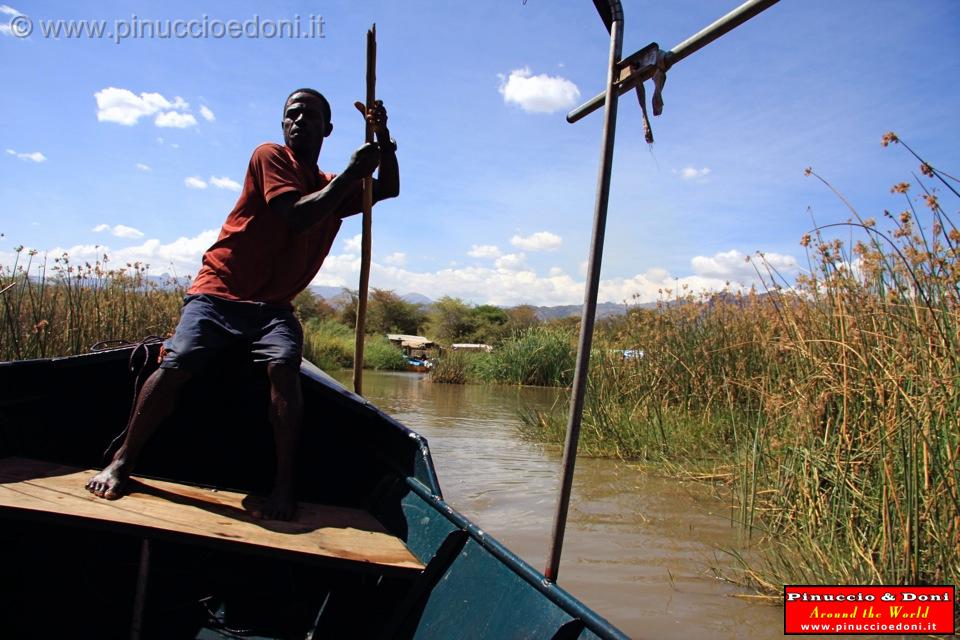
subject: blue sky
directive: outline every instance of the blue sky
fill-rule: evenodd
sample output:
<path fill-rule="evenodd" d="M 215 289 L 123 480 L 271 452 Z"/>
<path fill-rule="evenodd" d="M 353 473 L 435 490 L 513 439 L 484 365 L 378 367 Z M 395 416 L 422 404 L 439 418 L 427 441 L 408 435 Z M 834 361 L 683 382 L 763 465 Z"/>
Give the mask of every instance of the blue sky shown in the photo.
<path fill-rule="evenodd" d="M 323 91 L 332 102 L 334 130 L 320 157 L 321 169 L 339 172 L 363 137 L 362 120 L 350 105 L 363 97 L 365 29 L 374 21 L 378 30 L 378 94 L 385 102 L 399 147 L 403 194 L 375 208 L 372 286 L 502 305 L 581 303 L 600 147 L 600 113 L 570 126 L 564 113 L 601 90 L 609 41 L 591 2 L 544 0 L 481 2 L 277 2 L 265 9 L 255 3 L 75 3 L 14 0 L 0 7 L 0 57 L 7 87 L 0 98 L 0 233 L 0 262 L 9 266 L 16 244 L 84 261 L 107 249 L 115 263 L 142 260 L 156 273 L 192 274 L 234 202 L 251 152 L 260 142 L 281 140 L 280 117 L 283 101 L 291 89 L 308 85 Z M 842 204 L 802 170 L 809 165 L 843 191 L 867 217 L 902 205 L 888 187 L 910 178 L 917 164 L 901 147 L 881 148 L 881 134 L 892 129 L 939 168 L 960 172 L 960 88 L 960 4 L 954 1 L 785 0 L 673 68 L 667 78 L 664 115 L 653 120 L 656 144 L 645 145 L 635 96 L 622 97 L 600 299 L 611 301 L 657 299 L 658 289 L 683 283 L 695 290 L 756 282 L 752 267 L 742 257 L 760 250 L 790 277 L 806 263 L 798 240 L 811 226 L 809 207 L 820 224 L 847 219 Z M 104 20 L 107 34 L 131 27 L 134 18 L 145 21 L 244 21 L 299 20 L 303 34 L 322 16 L 322 38 L 51 38 L 42 36 L 42 21 Z M 625 54 L 655 40 L 666 50 L 736 6 L 736 0 L 650 2 L 625 1 Z M 359 218 L 346 221 L 316 284 L 357 286 Z M 11 19 L 29 17 L 31 36 L 18 39 Z"/>

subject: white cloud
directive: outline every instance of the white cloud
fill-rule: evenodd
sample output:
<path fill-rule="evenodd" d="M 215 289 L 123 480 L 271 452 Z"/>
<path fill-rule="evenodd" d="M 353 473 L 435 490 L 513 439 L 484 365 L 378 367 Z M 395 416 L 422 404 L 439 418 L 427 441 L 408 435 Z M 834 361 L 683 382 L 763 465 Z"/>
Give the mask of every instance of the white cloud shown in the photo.
<path fill-rule="evenodd" d="M 136 163 L 135 166 L 138 170 L 146 172 L 151 171 L 153 170 L 150 166 L 143 163 Z"/>
<path fill-rule="evenodd" d="M 22 160 L 30 161 L 36 163 L 42 163 L 48 159 L 41 152 L 37 151 L 28 153 L 24 152 L 19 152 L 8 147 L 5 152 Z"/>
<path fill-rule="evenodd" d="M 203 252 L 216 241 L 220 230 L 210 229 L 190 238 L 182 237 L 164 245 L 157 239 L 150 239 L 140 245 L 122 248 L 108 253 L 115 264 L 138 261 L 151 265 L 151 274 L 169 273 L 179 276 L 195 273 L 199 268 Z"/>
<path fill-rule="evenodd" d="M 526 68 L 514 70 L 505 78 L 501 73 L 499 91 L 503 96 L 505 103 L 514 103 L 520 106 L 524 111 L 532 113 L 552 113 L 573 106 L 580 97 L 580 91 L 574 83 L 562 77 L 543 74 L 533 76 L 531 70 Z"/>
<path fill-rule="evenodd" d="M 574 278 L 558 266 L 543 275 L 523 265 L 520 254 L 502 256 L 509 264 L 482 267 L 453 265 L 430 272 L 414 271 L 401 264 L 390 264 L 396 253 L 372 264 L 371 281 L 377 287 L 399 291 L 424 291 L 437 298 L 446 294 L 476 303 L 488 303 L 506 306 L 526 303 L 538 305 L 581 304 L 584 293 L 584 276 Z M 747 289 L 760 282 L 752 266 L 744 261 L 745 254 L 734 250 L 691 259 L 694 272 L 677 277 L 662 268 L 652 268 L 632 276 L 601 280 L 599 300 L 606 302 L 649 302 L 676 293 Z M 195 273 L 199 267 L 202 254 L 217 238 L 218 230 L 210 229 L 191 237 L 181 237 L 167 243 L 152 238 L 134 246 L 115 248 L 92 244 L 46 250 L 46 255 L 55 257 L 67 251 L 74 262 L 93 259 L 107 253 L 114 266 L 136 261 L 150 265 L 150 273 L 154 275 L 168 273 L 180 276 Z M 361 262 L 357 254 L 329 255 L 312 284 L 355 287 Z M 791 256 L 767 252 L 763 258 L 790 277 L 798 272 L 796 260 Z M 13 254 L 0 252 L 0 265 L 12 265 Z M 113 231 L 115 227 L 99 224 L 97 230 Z M 359 235 L 347 240 L 359 246 Z"/>
<path fill-rule="evenodd" d="M 197 124 L 196 118 L 191 114 L 180 113 L 175 111 L 168 111 L 158 114 L 155 120 L 155 125 L 158 127 L 181 128 L 186 128 Z"/>
<path fill-rule="evenodd" d="M 552 250 L 558 248 L 562 243 L 562 237 L 547 231 L 541 231 L 526 237 L 516 235 L 511 238 L 511 244 L 519 248 L 529 251 Z"/>
<path fill-rule="evenodd" d="M 201 105 L 200 109 L 200 113 L 203 118 L 209 122 L 213 122 L 216 118 L 214 112 L 205 105 Z"/>
<path fill-rule="evenodd" d="M 538 305 L 578 304 L 582 303 L 585 287 L 582 274 L 577 280 L 556 266 L 544 276 L 525 266 L 517 254 L 511 254 L 494 267 L 451 267 L 432 272 L 419 272 L 375 262 L 372 266 L 371 279 L 379 287 L 401 291 L 430 291 L 434 297 L 449 295 L 478 303 L 509 305 L 528 303 Z M 743 270 L 740 266 L 753 267 L 744 262 L 744 254 L 732 251 L 719 253 L 709 258 L 698 255 L 694 273 L 677 277 L 662 268 L 652 268 L 629 277 L 609 278 L 601 281 L 599 300 L 607 302 L 651 302 L 663 297 L 668 289 L 675 293 L 730 290 L 736 291 L 762 284 L 755 272 Z M 354 286 L 359 272 L 359 259 L 353 255 L 329 256 L 314 283 L 335 286 Z M 767 253 L 764 258 L 789 277 L 797 273 L 796 260 L 791 256 Z"/>
<path fill-rule="evenodd" d="M 800 270 L 796 259 L 792 256 L 775 253 L 763 253 L 761 258 L 753 258 L 748 260 L 748 256 L 736 250 L 731 250 L 726 252 L 719 252 L 710 257 L 696 256 L 691 261 L 691 266 L 695 274 L 702 277 L 720 279 L 736 282 L 748 287 L 752 284 L 759 284 L 758 268 L 764 277 L 768 276 L 763 261 L 782 274 L 788 276 L 794 275 Z"/>
<path fill-rule="evenodd" d="M 11 16 L 16 16 L 23 15 L 19 11 L 7 5 L 0 5 L 0 13 Z M 4 21 L 4 23 L 0 25 L 0 34 L 12 36 L 13 35 L 12 28 L 8 21 Z"/>
<path fill-rule="evenodd" d="M 157 239 L 149 239 L 137 245 L 122 247 L 113 247 L 97 244 L 83 244 L 70 247 L 53 247 L 39 252 L 51 259 L 67 253 L 74 264 L 101 258 L 105 253 L 109 256 L 112 267 L 122 268 L 126 263 L 138 262 L 150 266 L 148 273 L 152 275 L 170 274 L 180 277 L 195 273 L 200 268 L 202 253 L 217 240 L 219 229 L 208 229 L 192 237 L 181 237 L 165 244 Z M 0 252 L 0 265 L 9 267 L 16 256 L 10 252 Z M 101 227 L 112 228 L 107 225 L 97 225 Z"/>
<path fill-rule="evenodd" d="M 193 237 L 182 237 L 165 244 L 156 239 L 150 239 L 141 244 L 117 249 L 111 249 L 107 247 L 99 247 L 100 254 L 106 252 L 114 265 L 138 261 L 151 266 L 150 273 L 154 275 L 168 273 L 180 276 L 195 273 L 200 265 L 203 252 L 216 241 L 219 231 L 211 228 Z M 85 247 L 83 252 L 73 248 L 64 250 L 73 257 L 88 257 L 83 253 L 89 248 Z M 60 255 L 53 249 L 50 255 Z"/>
<path fill-rule="evenodd" d="M 685 180 L 695 180 L 704 178 L 711 173 L 711 169 L 708 167 L 697 168 L 692 166 L 687 166 L 680 170 L 673 170 L 672 173 L 680 175 L 681 178 Z"/>
<path fill-rule="evenodd" d="M 207 183 L 202 179 L 198 177 L 194 176 L 190 176 L 185 179 L 184 183 L 188 188 L 195 189 L 207 189 Z"/>
<path fill-rule="evenodd" d="M 517 254 L 506 254 L 496 259 L 494 263 L 495 268 L 499 270 L 517 270 L 521 268 L 525 265 L 525 256 L 522 252 Z"/>
<path fill-rule="evenodd" d="M 103 122 L 112 122 L 127 126 L 135 125 L 141 118 L 156 115 L 155 124 L 159 127 L 174 127 L 181 128 L 197 124 L 195 117 L 186 112 L 190 106 L 182 97 L 176 96 L 172 102 L 159 93 L 142 92 L 138 95 L 127 89 L 108 87 L 94 94 L 97 104 L 97 120 Z"/>
<path fill-rule="evenodd" d="M 143 232 L 135 228 L 126 225 L 118 224 L 112 227 L 107 224 L 99 224 L 92 229 L 93 231 L 98 233 L 107 231 L 111 233 L 112 236 L 123 238 L 140 238 L 144 236 Z"/>
<path fill-rule="evenodd" d="M 467 252 L 468 257 L 481 258 L 495 258 L 501 255 L 500 249 L 494 245 L 472 245 L 471 249 Z"/>
<path fill-rule="evenodd" d="M 362 234 L 358 234 L 346 240 L 345 241 L 345 251 L 349 254 L 359 254 L 361 250 L 361 246 Z"/>
<path fill-rule="evenodd" d="M 395 252 L 388 255 L 384 258 L 384 262 L 389 265 L 404 266 L 406 262 L 407 257 L 405 253 L 401 252 Z"/>
<path fill-rule="evenodd" d="M 112 234 L 117 237 L 126 238 L 141 238 L 144 234 L 139 230 L 135 228 L 120 224 L 116 224 L 112 230 Z"/>
<path fill-rule="evenodd" d="M 211 176 L 209 183 L 218 188 L 238 192 L 241 190 L 241 184 L 227 177 L 223 176 L 224 177 Z"/>
<path fill-rule="evenodd" d="M 159 93 L 142 93 L 138 96 L 129 90 L 113 87 L 109 87 L 94 94 L 98 108 L 97 117 L 100 122 L 113 122 L 128 126 L 134 125 L 142 117 L 152 115 L 164 109 L 171 109 L 173 104 Z"/>

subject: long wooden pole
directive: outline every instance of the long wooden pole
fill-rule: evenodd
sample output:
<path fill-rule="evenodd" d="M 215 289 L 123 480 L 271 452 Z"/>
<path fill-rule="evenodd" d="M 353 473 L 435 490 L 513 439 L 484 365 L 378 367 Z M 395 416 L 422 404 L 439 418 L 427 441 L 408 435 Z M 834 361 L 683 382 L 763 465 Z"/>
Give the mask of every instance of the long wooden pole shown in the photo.
<path fill-rule="evenodd" d="M 372 246 L 372 232 L 373 180 L 371 176 L 363 180 L 362 190 L 363 205 L 362 222 L 361 258 L 360 278 L 358 292 L 353 380 L 354 392 L 362 395 L 362 379 L 364 352 L 365 327 Z M 368 110 L 375 107 L 376 63 L 376 28 L 375 23 L 367 33 L 366 64 L 366 106 Z M 372 125 L 367 121 L 365 135 L 365 142 L 370 143 L 374 142 L 374 130 Z"/>

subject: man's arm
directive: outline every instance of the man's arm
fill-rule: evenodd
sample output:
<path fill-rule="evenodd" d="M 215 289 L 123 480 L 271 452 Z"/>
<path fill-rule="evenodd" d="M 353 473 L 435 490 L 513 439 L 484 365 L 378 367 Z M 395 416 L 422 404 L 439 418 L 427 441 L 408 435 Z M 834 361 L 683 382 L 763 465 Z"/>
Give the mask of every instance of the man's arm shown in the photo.
<path fill-rule="evenodd" d="M 338 214 L 343 203 L 355 190 L 357 181 L 371 174 L 379 161 L 379 150 L 375 144 L 365 144 L 354 152 L 346 169 L 320 190 L 304 195 L 294 191 L 282 194 L 269 201 L 271 212 L 286 219 L 294 231 L 301 232 L 316 223 Z"/>
<path fill-rule="evenodd" d="M 353 154 L 347 168 L 322 189 L 304 196 L 294 192 L 279 195 L 268 203 L 272 212 L 285 218 L 295 231 L 300 232 L 331 215 L 338 215 L 344 203 L 354 192 L 356 181 L 370 175 L 379 163 L 378 177 L 373 180 L 373 194 L 375 202 L 399 195 L 399 170 L 396 154 L 396 145 L 391 139 L 387 124 L 387 114 L 381 100 L 369 111 L 359 102 L 354 104 L 373 126 L 378 144 L 365 144 Z"/>

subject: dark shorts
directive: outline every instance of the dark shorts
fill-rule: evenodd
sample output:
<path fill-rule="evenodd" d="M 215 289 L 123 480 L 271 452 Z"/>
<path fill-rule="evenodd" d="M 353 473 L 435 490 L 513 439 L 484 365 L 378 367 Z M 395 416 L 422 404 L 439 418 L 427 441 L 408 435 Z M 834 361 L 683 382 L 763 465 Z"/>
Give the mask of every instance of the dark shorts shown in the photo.
<path fill-rule="evenodd" d="M 209 295 L 201 294 L 185 296 L 180 320 L 174 335 L 163 343 L 165 354 L 160 366 L 194 372 L 200 370 L 220 351 L 241 345 L 249 351 L 256 362 L 300 365 L 303 348 L 303 330 L 292 311 L 262 303 L 233 301 Z"/>

